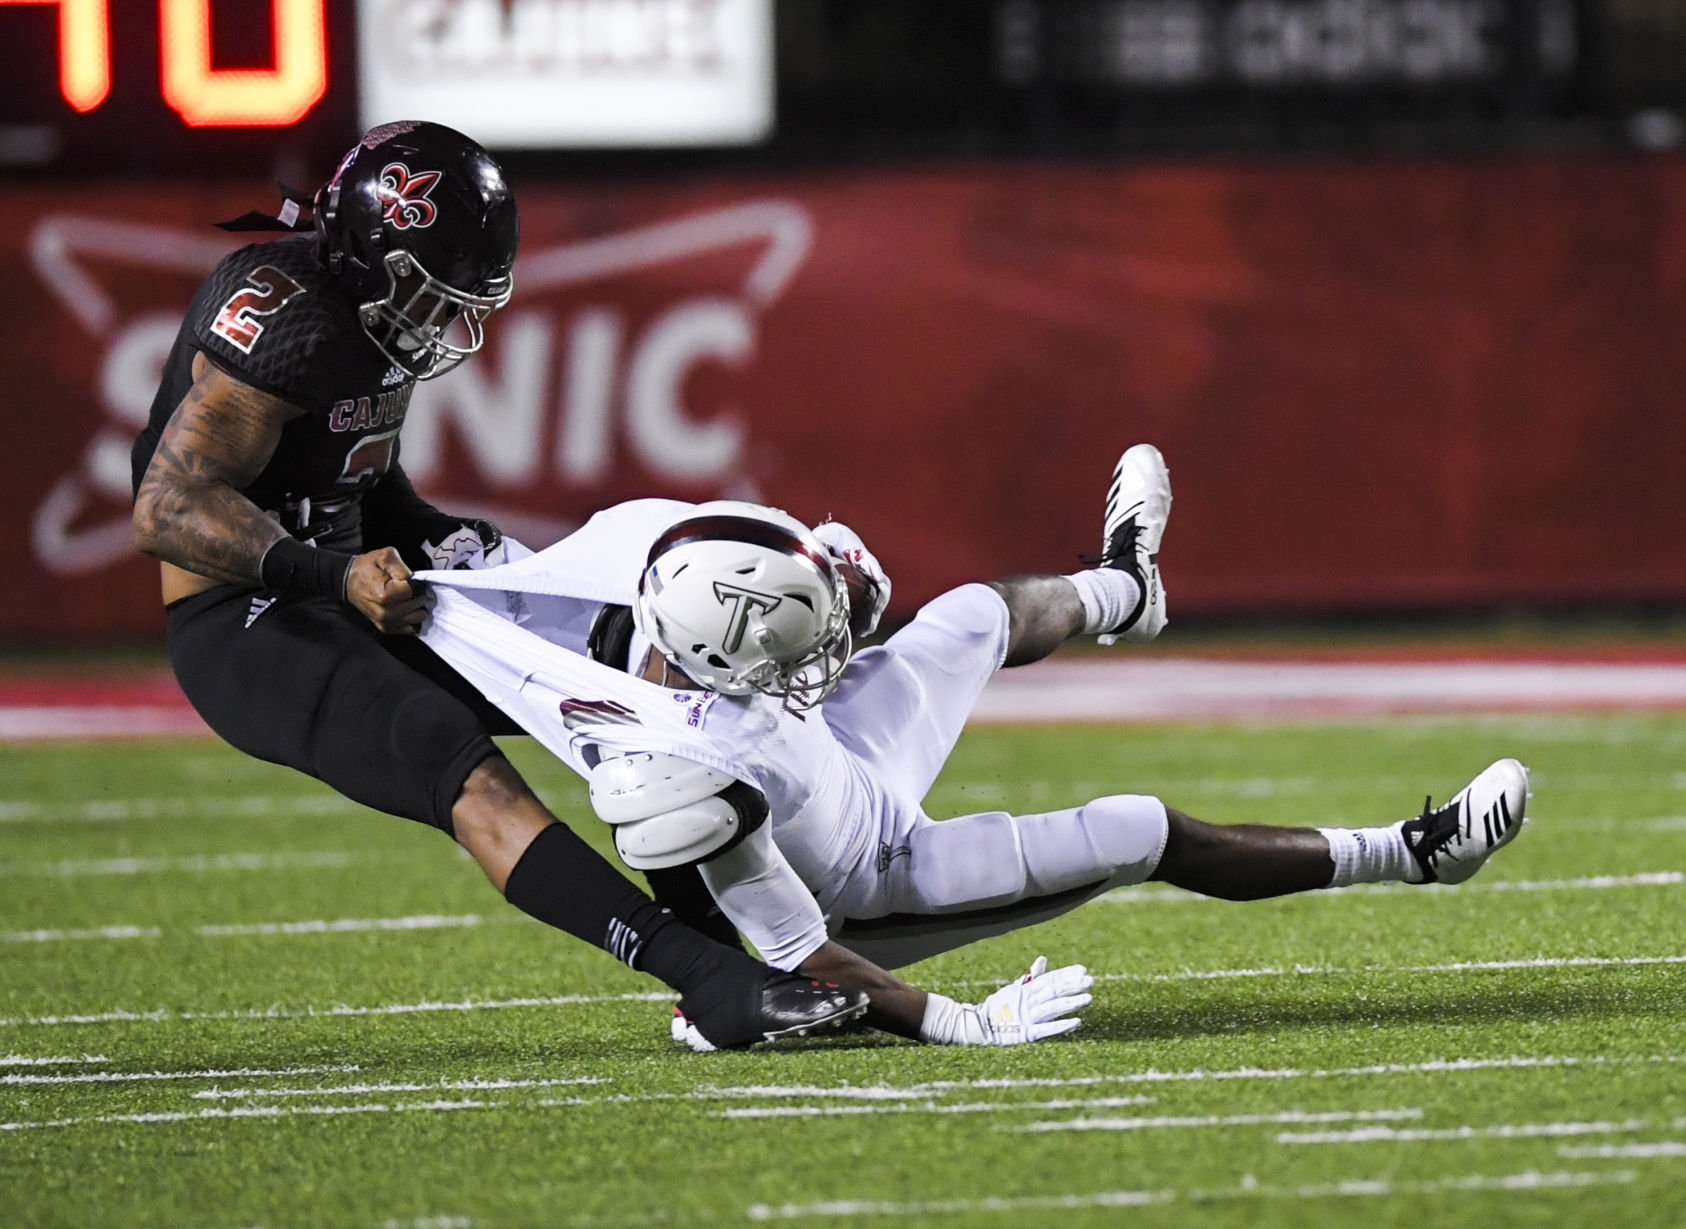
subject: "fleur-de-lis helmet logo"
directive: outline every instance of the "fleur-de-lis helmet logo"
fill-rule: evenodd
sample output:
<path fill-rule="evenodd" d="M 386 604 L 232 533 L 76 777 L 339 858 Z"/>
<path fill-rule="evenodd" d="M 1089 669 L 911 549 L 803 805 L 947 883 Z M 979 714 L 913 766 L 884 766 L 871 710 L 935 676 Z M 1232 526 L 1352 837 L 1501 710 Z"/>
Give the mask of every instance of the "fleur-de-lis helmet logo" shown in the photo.
<path fill-rule="evenodd" d="M 431 225 L 437 215 L 436 207 L 428 197 L 441 178 L 439 171 L 413 172 L 402 162 L 393 162 L 384 167 L 377 183 L 376 192 L 383 205 L 383 220 L 397 229 L 424 229 Z"/>

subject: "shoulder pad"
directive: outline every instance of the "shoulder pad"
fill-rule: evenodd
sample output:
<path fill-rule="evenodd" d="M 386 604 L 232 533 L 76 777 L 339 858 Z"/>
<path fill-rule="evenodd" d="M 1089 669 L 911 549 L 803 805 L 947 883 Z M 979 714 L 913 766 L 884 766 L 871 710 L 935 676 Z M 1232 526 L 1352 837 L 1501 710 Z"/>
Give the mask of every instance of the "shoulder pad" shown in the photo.
<path fill-rule="evenodd" d="M 681 757 L 658 752 L 640 752 L 603 760 L 589 773 L 589 793 L 594 810 L 601 819 L 610 824 L 621 824 L 646 819 L 713 797 L 735 782 L 735 777 Z"/>
<path fill-rule="evenodd" d="M 314 257 L 314 241 L 307 235 L 239 248 L 221 261 L 196 296 L 190 319 L 194 343 L 238 379 L 306 409 L 323 408 L 337 399 L 380 391 L 378 382 L 387 365 L 367 339 L 348 298 Z"/>

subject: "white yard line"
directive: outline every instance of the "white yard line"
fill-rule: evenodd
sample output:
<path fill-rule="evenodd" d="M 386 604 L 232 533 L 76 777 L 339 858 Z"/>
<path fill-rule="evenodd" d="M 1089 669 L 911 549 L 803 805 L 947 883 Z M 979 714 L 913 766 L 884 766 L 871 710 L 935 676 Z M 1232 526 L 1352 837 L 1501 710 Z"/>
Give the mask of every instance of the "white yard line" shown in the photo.
<path fill-rule="evenodd" d="M 99 940 L 122 940 L 160 937 L 161 931 L 156 928 L 120 925 L 88 929 L 45 929 L 16 932 L 0 932 L 0 943 L 45 942 Z"/>
<path fill-rule="evenodd" d="M 1528 1171 L 1504 1175 L 1466 1175 L 1419 1181 L 1390 1178 L 1354 1178 L 1334 1183 L 1279 1186 L 1244 1181 L 1234 1187 L 1175 1190 L 1111 1191 L 1046 1195 L 1015 1195 L 965 1199 L 908 1201 L 842 1200 L 797 1204 L 752 1204 L 743 1213 L 751 1222 L 834 1218 L 969 1216 L 983 1214 L 1135 1207 L 1185 1200 L 1194 1203 L 1223 1202 L 1268 1199 L 1297 1200 L 1415 1196 L 1483 1191 L 1530 1191 L 1569 1190 L 1595 1186 L 1632 1184 L 1638 1176 L 1631 1170 L 1610 1171 Z"/>
<path fill-rule="evenodd" d="M 1670 1159 L 1686 1157 L 1686 1141 L 1674 1141 L 1670 1140 L 1616 1145 L 1565 1145 L 1557 1149 L 1558 1155 L 1567 1158 L 1602 1159 Z"/>
<path fill-rule="evenodd" d="M 910 1086 L 872 1085 L 849 1085 L 835 1086 L 801 1085 L 700 1086 L 697 1090 L 698 1095 L 720 1098 L 822 1098 L 874 1102 L 923 1099 L 938 1093 L 979 1086 L 970 1082 L 930 1082 Z M 1009 1086 L 1022 1087 L 1065 1086 L 1069 1081 L 1050 1080 L 1018 1083 Z"/>
<path fill-rule="evenodd" d="M 216 855 L 170 857 L 133 857 L 25 863 L 0 863 L 0 876 L 55 877 L 109 876 L 167 873 L 199 873 L 233 871 L 263 871 L 346 866 L 365 859 L 363 855 L 334 851 L 288 853 L 236 853 Z"/>
<path fill-rule="evenodd" d="M 524 916 L 511 912 L 492 916 L 427 914 L 390 918 L 311 919 L 298 921 L 198 925 L 189 932 L 198 937 L 291 936 L 370 931 L 394 931 L 524 924 Z M 127 859 L 40 865 L 79 868 L 56 873 L 118 874 L 154 870 L 278 869 L 290 865 L 342 865 L 354 860 L 353 855 L 327 852 L 292 855 L 229 855 L 199 859 Z M 1686 872 L 1660 871 L 1625 875 L 1539 881 L 1500 881 L 1488 884 L 1468 884 L 1450 888 L 1428 884 L 1413 891 L 1546 891 L 1686 885 Z M 0 933 L 0 942 L 157 938 L 163 933 L 158 928 L 116 925 L 70 930 L 46 929 Z M 1482 968 L 1549 967 L 1561 964 L 1673 963 L 1686 958 L 1671 956 L 1638 958 L 1542 958 L 1525 962 L 1477 962 L 1453 965 L 1396 966 L 1402 971 L 1462 971 Z M 1147 885 L 1114 889 L 1095 899 L 1112 904 L 1209 903 L 1207 898 L 1172 888 Z M 1397 884 L 1369 885 L 1324 890 L 1320 895 L 1408 890 Z M 1266 969 L 1255 972 L 1220 971 L 1189 976 L 1219 977 L 1280 974 L 1281 970 Z M 1298 966 L 1296 973 L 1349 972 L 1345 969 Z M 0 875 L 23 871 L 0 867 Z M 1158 979 L 1179 978 L 1184 975 L 1160 975 Z M 1368 966 L 1379 971 L 1390 966 Z"/>
<path fill-rule="evenodd" d="M 0 823 L 50 822 L 54 824 L 127 822 L 162 819 L 209 818 L 237 820 L 276 816 L 333 815 L 363 811 L 362 806 L 340 796 L 278 796 L 254 795 L 226 797 L 185 796 L 127 799 L 87 799 L 55 801 L 28 799 L 0 799 Z"/>
<path fill-rule="evenodd" d="M 1481 880 L 1458 885 L 1431 884 L 1418 886 L 1428 893 L 1512 892 L 1556 891 L 1661 886 L 1679 886 L 1686 882 L 1686 873 L 1678 871 L 1642 872 L 1623 875 L 1604 875 L 1552 880 Z M 1324 890 L 1332 894 L 1376 892 L 1395 885 L 1367 884 Z"/>
<path fill-rule="evenodd" d="M 125 1022 L 170 1022 L 184 1020 L 256 1020 L 515 1009 L 642 1001 L 673 1001 L 673 993 L 654 992 L 613 995 L 577 995 L 362 1006 L 343 1005 L 206 1012 L 114 1009 L 100 1012 L 0 1018 L 0 1026 L 59 1026 Z M 1399 966 L 1372 965 L 1349 968 L 1336 966 L 1279 966 L 1153 974 L 1095 972 L 1096 981 L 1161 982 L 1388 973 L 1451 973 L 1577 967 L 1634 967 L 1686 964 L 1686 954 L 1625 957 L 1539 957 L 1511 960 Z M 296 933 L 328 933 L 338 930 L 415 929 L 421 924 L 415 919 L 345 919 L 337 923 L 321 922 L 266 924 L 262 934 L 281 933 L 266 927 L 296 927 Z M 159 931 L 132 927 L 113 927 L 95 931 L 48 931 L 0 933 L 0 943 L 78 938 L 157 938 Z M 947 988 L 997 987 L 1000 983 L 962 980 L 940 983 Z M 469 925 L 465 920 L 434 919 L 440 925 Z"/>
<path fill-rule="evenodd" d="M 1528 1191 L 1581 1188 L 1595 1186 L 1632 1184 L 1638 1175 L 1632 1170 L 1547 1172 L 1531 1170 L 1507 1175 L 1465 1175 L 1431 1180 L 1367 1179 L 1348 1179 L 1336 1183 L 1299 1185 L 1292 1187 L 1242 1183 L 1235 1187 L 1189 1191 L 1190 1199 L 1199 1202 L 1268 1198 L 1311 1199 L 1439 1194 L 1478 1191 Z"/>
<path fill-rule="evenodd" d="M 113 1023 L 169 1023 L 194 1020 L 261 1021 L 288 1019 L 376 1016 L 515 1009 L 629 1002 L 672 1002 L 676 996 L 669 992 L 643 992 L 614 995 L 570 995 L 492 1000 L 436 1001 L 368 1006 L 340 1005 L 317 1007 L 203 1011 L 173 1011 L 162 1009 L 141 1012 L 119 1009 L 104 1012 L 0 1019 L 0 1026 L 62 1026 Z"/>
<path fill-rule="evenodd" d="M 488 923 L 518 922 L 524 920 L 518 915 L 488 920 L 478 915 L 434 915 L 430 914 L 388 918 L 315 919 L 291 922 L 212 924 L 193 927 L 190 933 L 203 938 L 270 936 L 290 936 L 379 931 L 404 931 L 474 927 Z M 157 928 L 126 925 L 115 925 L 99 928 L 60 930 L 46 929 L 16 932 L 0 932 L 0 943 L 106 940 L 122 940 L 161 937 L 163 932 Z"/>
<path fill-rule="evenodd" d="M 320 935 L 324 934 L 468 928 L 484 925 L 523 925 L 528 920 L 520 913 L 511 912 L 488 918 L 477 914 L 459 915 L 426 914 L 387 918 L 310 919 L 302 921 L 198 925 L 186 933 L 202 938 Z M 128 925 L 113 925 L 104 927 L 83 929 L 45 929 L 15 932 L 0 932 L 0 943 L 108 940 L 122 940 L 163 937 L 160 928 Z"/>
<path fill-rule="evenodd" d="M 1102 1131 L 1129 1132 L 1149 1130 L 1188 1128 L 1214 1128 L 1342 1122 L 1365 1122 L 1418 1119 L 1423 1115 L 1420 1107 L 1355 1111 L 1301 1111 L 1295 1110 L 1253 1114 L 1082 1118 L 1026 1124 L 1009 1129 L 1022 1133 L 1044 1133 L 1062 1131 Z"/>
<path fill-rule="evenodd" d="M 1670 1054 L 1632 1057 L 1584 1056 L 1521 1056 L 1481 1059 L 1466 1058 L 1321 1069 L 1285 1068 L 1242 1068 L 1211 1071 L 1201 1070 L 1164 1072 L 1153 1070 L 1110 1077 L 1122 1083 L 1198 1082 L 1237 1080 L 1283 1080 L 1307 1078 L 1336 1078 L 1456 1073 L 1481 1071 L 1571 1067 L 1601 1067 L 1652 1064 L 1676 1064 L 1686 1062 L 1686 1055 Z"/>
<path fill-rule="evenodd" d="M 197 1110 L 107 1115 L 0 1123 L 0 1132 L 106 1124 L 156 1125 L 209 1120 L 254 1119 L 275 1119 L 294 1116 L 334 1116 L 360 1114 L 396 1113 L 416 1111 L 449 1112 L 458 1110 L 496 1108 L 500 1103 L 473 1100 L 392 1103 L 375 1103 L 340 1105 L 208 1107 Z"/>
<path fill-rule="evenodd" d="M 109 1063 L 110 1059 L 102 1055 L 60 1056 L 34 1056 L 13 1054 L 0 1056 L 0 1066 L 37 1066 L 86 1065 Z"/>
<path fill-rule="evenodd" d="M 948 1092 L 993 1089 L 1094 1087 L 1147 1084 L 1375 1077 L 1491 1071 L 1686 1063 L 1686 1054 L 1626 1058 L 1598 1056 L 1552 1056 L 1433 1060 L 1410 1064 L 1390 1064 L 1324 1069 L 1276 1068 L 1241 1068 L 1221 1070 L 1158 1071 L 1154 1070 L 1061 1078 L 997 1078 L 962 1081 L 935 1081 L 904 1085 L 844 1085 L 832 1087 L 809 1085 L 700 1086 L 689 1094 L 626 1094 L 571 1100 L 570 1105 L 646 1100 L 776 1099 L 892 1102 L 931 1098 Z M 1686 1118 L 1675 1125 L 1686 1128 Z"/>
<path fill-rule="evenodd" d="M 1108 1191 L 1082 1195 L 1072 1194 L 1045 1196 L 1004 1196 L 979 1199 L 927 1200 L 901 1202 L 876 1200 L 843 1200 L 781 1205 L 755 1204 L 745 1210 L 745 1216 L 752 1221 L 838 1217 L 905 1217 L 972 1214 L 992 1212 L 1055 1211 L 1110 1207 L 1139 1207 L 1176 1199 L 1175 1191 Z"/>
<path fill-rule="evenodd" d="M 1298 965 L 1291 967 L 1268 966 L 1253 968 L 1182 972 L 1169 974 L 1093 973 L 1096 981 L 1165 982 L 1257 978 L 1279 976 L 1357 975 L 1379 973 L 1426 973 L 1496 971 L 1526 969 L 1668 965 L 1686 963 L 1686 953 L 1654 956 L 1615 957 L 1538 957 L 1507 960 L 1456 962 L 1427 965 L 1368 965 L 1351 967 Z M 995 983 L 967 982 L 958 985 L 999 985 Z"/>
<path fill-rule="evenodd" d="M 193 1099 L 210 1100 L 298 1097 L 366 1095 L 372 1093 L 450 1091 L 486 1091 L 604 1084 L 610 1082 L 607 1077 L 575 1077 L 548 1079 L 513 1079 L 441 1080 L 431 1084 L 409 1083 L 373 1083 L 305 1088 L 266 1089 L 262 1088 L 215 1089 L 192 1093 Z"/>
<path fill-rule="evenodd" d="M 1463 962 L 1416 966 L 1404 966 L 1398 971 L 1409 972 L 1452 972 L 1552 968 L 1624 966 L 1668 965 L 1686 962 L 1686 956 L 1678 955 L 1661 956 L 1615 957 L 1540 957 L 1527 959 Z"/>
<path fill-rule="evenodd" d="M 932 1081 L 900 1086 L 882 1084 L 825 1086 L 819 1085 L 795 1085 L 699 1086 L 695 1095 L 706 1098 L 779 1099 L 821 1098 L 866 1101 L 917 1100 L 954 1091 L 1076 1087 L 1102 1085 L 1116 1082 L 1117 1076 L 1083 1076 L 1082 1077 L 994 1078 L 959 1081 Z"/>
<path fill-rule="evenodd" d="M 1317 891 L 1317 899 L 1349 895 L 1392 894 L 1403 892 L 1445 893 L 1520 892 L 1541 892 L 1646 887 L 1672 887 L 1686 884 L 1686 871 L 1657 871 L 1618 875 L 1605 875 L 1553 880 L 1480 880 L 1458 885 L 1363 884 Z M 1097 901 L 1112 904 L 1171 904 L 1207 902 L 1210 898 L 1167 886 L 1149 884 L 1116 888 L 1095 897 Z"/>
<path fill-rule="evenodd" d="M 908 1113 L 963 1114 L 1098 1108 L 1118 1108 L 1152 1103 L 1156 1098 L 1144 1096 L 1130 1096 L 1024 1102 L 1000 1101 L 957 1103 L 898 1101 L 876 1104 L 838 1105 L 806 1105 L 734 1108 L 715 1112 L 710 1116 L 725 1119 L 758 1119 L 804 1117 L 849 1116 Z"/>
<path fill-rule="evenodd" d="M 1647 1119 L 1631 1119 L 1620 1122 L 1602 1121 L 1567 1121 L 1479 1126 L 1464 1125 L 1452 1128 L 1394 1128 L 1382 1126 L 1323 1132 L 1282 1132 L 1275 1137 L 1278 1144 L 1299 1145 L 1317 1145 L 1383 1142 L 1397 1143 L 1436 1142 L 1476 1139 L 1546 1138 L 1595 1134 L 1617 1134 L 1647 1129 L 1651 1124 Z"/>
<path fill-rule="evenodd" d="M 220 1079 L 234 1077 L 273 1077 L 355 1072 L 361 1069 L 358 1065 L 331 1065 L 333 1066 L 294 1067 L 275 1069 L 245 1068 L 222 1070 L 199 1070 L 132 1072 L 94 1072 L 65 1075 L 47 1075 L 12 1073 L 0 1075 L 0 1085 L 51 1085 Z"/>
<path fill-rule="evenodd" d="M 194 927 L 192 933 L 202 937 L 293 935 L 374 931 L 402 931 L 428 929 L 474 927 L 486 921 L 480 915 L 438 915 L 430 914 L 388 918 L 351 918 L 273 923 L 203 925 Z"/>
<path fill-rule="evenodd" d="M 1116 972 L 1090 972 L 1096 981 L 1159 983 L 1190 981 L 1392 973 L 1474 972 L 1525 969 L 1669 965 L 1686 963 L 1686 954 L 1621 957 L 1538 957 L 1497 961 L 1456 962 L 1428 965 L 1380 965 L 1348 966 L 1316 965 L 1271 966 L 1149 974 Z M 959 980 L 940 983 L 946 988 L 999 987 L 1000 981 Z"/>

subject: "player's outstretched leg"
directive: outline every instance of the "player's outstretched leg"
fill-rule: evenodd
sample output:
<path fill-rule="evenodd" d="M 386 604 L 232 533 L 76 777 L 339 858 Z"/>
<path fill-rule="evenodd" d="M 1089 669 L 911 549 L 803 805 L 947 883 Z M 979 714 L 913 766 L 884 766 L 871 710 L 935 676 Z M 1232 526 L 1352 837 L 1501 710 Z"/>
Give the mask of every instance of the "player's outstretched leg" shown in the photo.
<path fill-rule="evenodd" d="M 1120 638 L 1135 642 L 1152 641 L 1167 623 L 1166 597 L 1159 573 L 1158 558 L 1172 503 L 1168 469 L 1158 449 L 1144 442 L 1126 450 L 1116 465 L 1105 505 L 1102 552 L 1096 559 L 1097 569 L 1119 571 L 1135 583 L 1136 598 L 1113 626 L 1100 628 L 1100 644 L 1111 644 Z"/>
<path fill-rule="evenodd" d="M 632 885 L 566 825 L 556 820 L 502 755 L 491 755 L 471 772 L 451 812 L 455 835 L 510 903 L 541 921 L 606 950 L 632 968 L 650 974 L 680 993 L 685 1014 L 715 1048 L 735 1048 L 781 1037 L 836 1029 L 864 1013 L 870 1002 L 861 990 L 824 984 L 769 968 L 743 951 L 697 933 Z"/>
<path fill-rule="evenodd" d="M 1169 474 L 1160 452 L 1150 444 L 1138 444 L 1125 451 L 1115 467 L 1105 506 L 1101 553 L 1083 557 L 1090 569 L 1064 576 L 1023 576 L 989 582 L 1006 603 L 1009 611 L 1009 638 L 1003 664 L 1010 667 L 1041 660 L 1073 635 L 1097 635 L 1104 645 L 1123 639 L 1141 643 L 1155 638 L 1167 623 L 1165 594 L 1157 561 L 1171 506 Z"/>
<path fill-rule="evenodd" d="M 1168 809 L 1170 826 L 1165 849 L 1151 878 L 1225 900 L 1253 900 L 1316 889 L 1374 882 L 1459 883 L 1474 875 L 1494 852 L 1512 841 L 1525 822 L 1529 794 L 1527 769 L 1513 758 L 1494 762 L 1446 804 L 1438 808 L 1426 805 L 1421 816 L 1374 829 L 1310 828 L 1208 824 Z"/>

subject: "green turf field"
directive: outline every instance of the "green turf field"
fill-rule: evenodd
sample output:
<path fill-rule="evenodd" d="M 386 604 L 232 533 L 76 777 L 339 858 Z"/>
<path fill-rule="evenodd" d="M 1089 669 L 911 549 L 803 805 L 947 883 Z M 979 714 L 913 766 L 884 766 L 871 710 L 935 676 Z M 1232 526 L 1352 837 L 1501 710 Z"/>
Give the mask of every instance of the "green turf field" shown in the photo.
<path fill-rule="evenodd" d="M 1123 890 L 1057 922 L 914 967 L 912 979 L 975 1000 L 1040 952 L 1097 972 L 1096 1000 L 1074 1038 L 1009 1050 L 938 1050 L 865 1037 L 736 1055 L 693 1056 L 671 1045 L 659 986 L 513 912 L 440 835 L 342 803 L 318 785 L 211 743 L 0 746 L 0 1226 L 634 1226 L 789 1222 L 822 1225 L 1686 1225 L 1686 714 L 1396 720 L 1352 725 L 982 729 L 969 733 L 931 800 L 933 813 L 1050 809 L 1123 788 L 1152 792 L 1213 821 L 1384 823 L 1454 791 L 1493 758 L 1514 753 L 1534 768 L 1532 824 L 1478 879 L 1460 889 L 1368 888 L 1248 905 L 1213 903 L 1155 887 Z M 551 800 L 576 811 L 583 791 L 531 747 L 510 748 Z"/>

